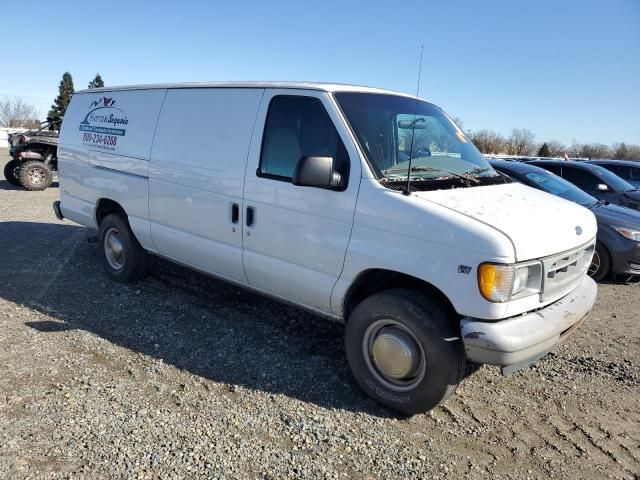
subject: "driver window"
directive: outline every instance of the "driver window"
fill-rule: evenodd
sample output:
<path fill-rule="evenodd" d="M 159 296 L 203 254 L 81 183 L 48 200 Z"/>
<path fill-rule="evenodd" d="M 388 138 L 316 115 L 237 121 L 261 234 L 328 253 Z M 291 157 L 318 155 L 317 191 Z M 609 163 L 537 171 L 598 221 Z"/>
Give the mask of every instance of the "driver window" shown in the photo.
<path fill-rule="evenodd" d="M 589 172 L 581 169 L 564 167 L 563 170 L 563 174 L 564 178 L 580 188 L 586 190 L 596 190 L 598 184 L 603 183 L 596 176 Z"/>
<path fill-rule="evenodd" d="M 272 99 L 268 111 L 263 140 L 260 164 L 258 175 L 285 181 L 291 181 L 295 167 L 300 159 L 305 156 L 329 156 L 334 158 L 336 167 L 344 179 L 348 177 L 349 163 L 348 154 L 329 116 L 320 100 L 312 97 L 284 96 L 277 96 Z"/>

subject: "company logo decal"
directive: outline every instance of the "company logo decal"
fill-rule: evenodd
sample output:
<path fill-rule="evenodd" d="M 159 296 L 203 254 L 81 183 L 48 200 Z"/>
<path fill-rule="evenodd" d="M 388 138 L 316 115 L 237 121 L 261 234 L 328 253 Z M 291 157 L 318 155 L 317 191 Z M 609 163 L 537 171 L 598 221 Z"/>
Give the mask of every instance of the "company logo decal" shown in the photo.
<path fill-rule="evenodd" d="M 576 226 L 575 229 L 575 231 L 577 235 L 581 235 L 583 231 L 581 227 L 580 226 Z"/>
<path fill-rule="evenodd" d="M 127 127 L 129 120 L 124 111 L 120 108 L 115 106 L 117 99 L 105 97 L 102 97 L 90 103 L 88 112 L 80 123 L 79 130 L 84 132 L 82 140 L 85 145 L 113 151 L 117 145 L 119 137 L 125 136 Z"/>
<path fill-rule="evenodd" d="M 125 113 L 122 109 L 115 107 L 116 100 L 112 98 L 103 97 L 90 103 L 90 110 L 80 124 L 80 131 L 113 135 L 124 136 L 126 132 L 126 127 L 129 121 Z"/>

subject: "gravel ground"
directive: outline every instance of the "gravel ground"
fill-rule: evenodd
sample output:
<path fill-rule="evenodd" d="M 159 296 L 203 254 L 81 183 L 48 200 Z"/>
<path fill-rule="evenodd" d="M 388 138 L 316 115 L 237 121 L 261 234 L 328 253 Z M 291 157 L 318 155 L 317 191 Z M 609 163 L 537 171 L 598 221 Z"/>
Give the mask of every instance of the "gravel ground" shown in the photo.
<path fill-rule="evenodd" d="M 97 245 L 87 243 L 88 229 L 55 219 L 50 204 L 59 196 L 57 187 L 38 193 L 17 189 L 0 180 L 0 478 L 345 478 L 368 479 L 407 478 L 640 478 L 640 327 L 638 323 L 639 283 L 601 284 L 597 307 L 586 324 L 569 341 L 533 367 L 504 379 L 495 368 L 483 367 L 464 382 L 456 395 L 432 412 L 406 419 L 379 406 L 361 393 L 349 373 L 342 347 L 342 326 L 154 258 L 151 277 L 133 286 L 110 282 L 102 272 Z"/>

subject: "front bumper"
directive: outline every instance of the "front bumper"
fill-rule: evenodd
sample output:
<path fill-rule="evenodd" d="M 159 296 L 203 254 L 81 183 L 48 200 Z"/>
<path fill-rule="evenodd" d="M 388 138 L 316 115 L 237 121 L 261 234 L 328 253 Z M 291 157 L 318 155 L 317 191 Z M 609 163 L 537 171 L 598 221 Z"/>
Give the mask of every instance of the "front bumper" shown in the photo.
<path fill-rule="evenodd" d="M 596 283 L 586 275 L 582 282 L 569 294 L 545 308 L 516 317 L 494 322 L 490 322 L 467 318 L 460 320 L 461 332 L 467 357 L 472 362 L 502 366 L 505 375 L 529 365 L 547 353 L 574 331 L 590 312 L 595 302 L 597 291 Z"/>
<path fill-rule="evenodd" d="M 616 242 L 612 249 L 612 269 L 613 273 L 624 275 L 640 275 L 640 243 L 624 238 L 620 242 Z"/>

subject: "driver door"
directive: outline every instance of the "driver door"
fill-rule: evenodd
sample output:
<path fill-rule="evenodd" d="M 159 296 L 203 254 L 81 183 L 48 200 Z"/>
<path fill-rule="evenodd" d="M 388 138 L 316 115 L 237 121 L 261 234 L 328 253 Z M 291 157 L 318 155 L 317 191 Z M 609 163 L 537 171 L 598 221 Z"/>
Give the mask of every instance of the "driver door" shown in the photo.
<path fill-rule="evenodd" d="M 613 203 L 618 203 L 619 201 L 617 192 L 612 189 L 600 178 L 594 174 L 584 169 L 564 166 L 562 168 L 562 176 L 569 181 L 596 198 Z M 608 190 L 600 190 L 598 185 L 606 185 Z"/>
<path fill-rule="evenodd" d="M 280 298 L 287 299 L 325 313 L 331 312 L 331 292 L 341 272 L 351 232 L 361 173 L 359 159 L 329 94 L 320 91 L 287 89 L 266 91 L 258 115 L 247 167 L 244 187 L 243 264 L 249 285 Z M 342 188 L 338 190 L 297 186 L 292 183 L 293 170 L 301 157 L 310 155 L 332 156 L 344 180 Z"/>

